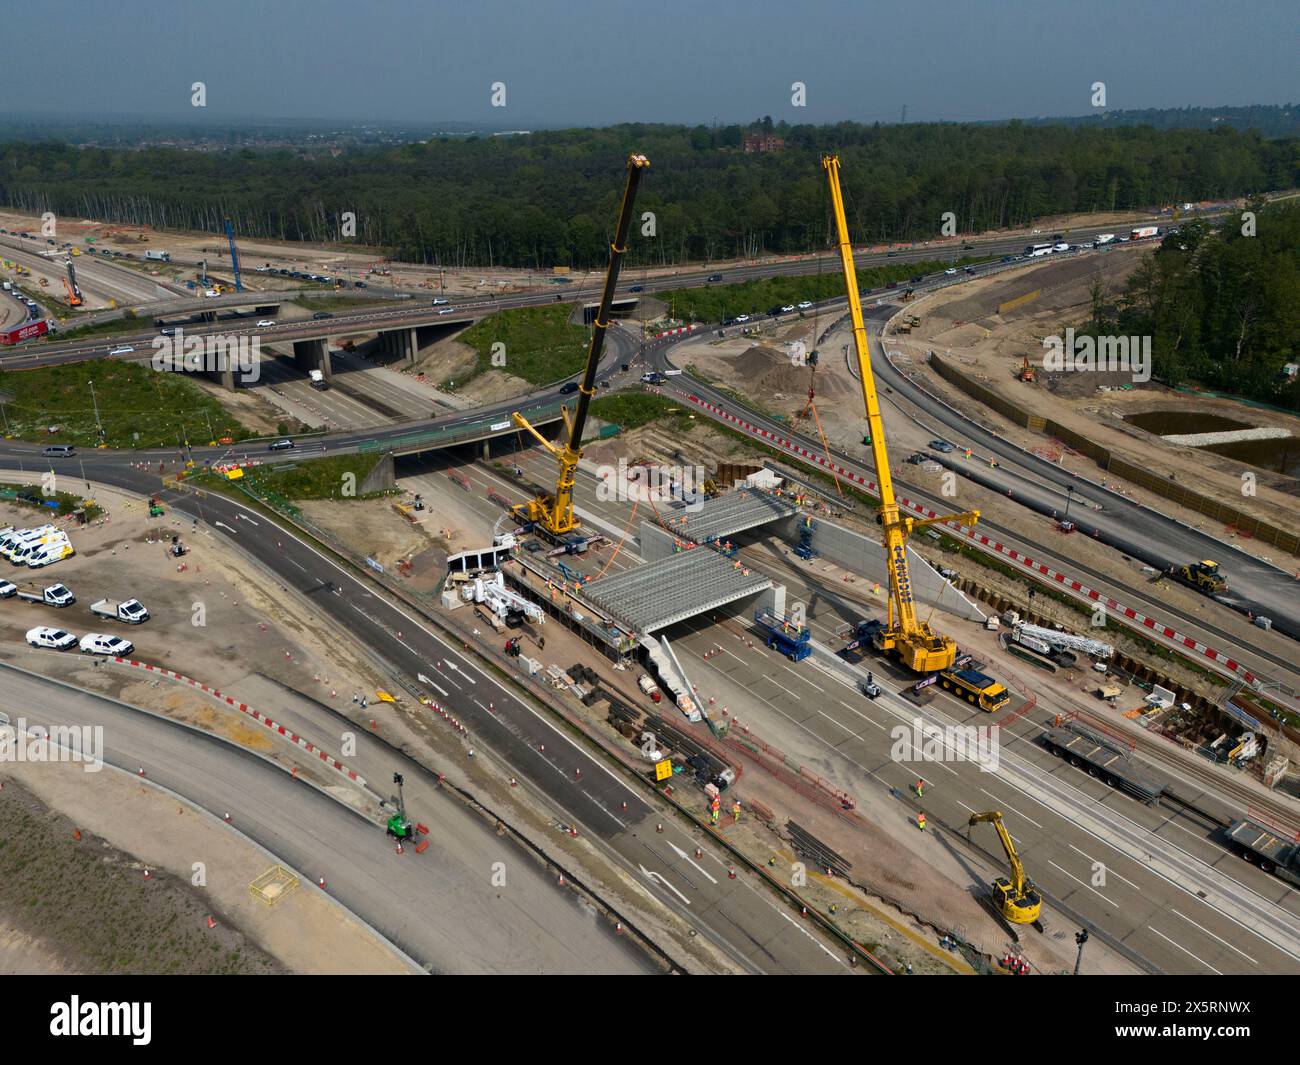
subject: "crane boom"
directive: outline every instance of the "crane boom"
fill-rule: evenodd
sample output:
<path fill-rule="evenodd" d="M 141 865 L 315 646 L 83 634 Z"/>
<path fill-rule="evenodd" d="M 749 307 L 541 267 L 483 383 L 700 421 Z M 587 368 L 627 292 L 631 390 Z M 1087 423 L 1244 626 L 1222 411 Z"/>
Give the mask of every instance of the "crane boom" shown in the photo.
<path fill-rule="evenodd" d="M 889 583 L 888 622 L 875 639 L 878 650 L 894 652 L 914 672 L 929 673 L 951 667 L 957 654 L 955 641 L 934 631 L 928 623 L 917 618 L 907 553 L 907 540 L 914 527 L 957 519 L 973 525 L 978 519 L 978 511 L 921 520 L 902 515 L 894 492 L 877 390 L 870 360 L 869 344 L 862 312 L 839 175 L 840 164 L 837 156 L 825 156 L 821 162 L 827 174 L 851 321 L 858 368 L 880 498 L 879 519 L 882 526 Z"/>
<path fill-rule="evenodd" d="M 574 530 L 580 524 L 573 516 L 572 498 L 575 473 L 582 454 L 581 442 L 590 403 L 595 391 L 595 379 L 602 353 L 622 258 L 625 253 L 634 200 L 641 176 L 651 163 L 644 155 L 632 154 L 627 161 L 627 179 L 599 306 L 594 322 L 585 368 L 574 415 L 571 419 L 566 406 L 563 410 L 567 441 L 561 448 L 546 441 L 519 412 L 512 413 L 513 423 L 542 441 L 557 459 L 560 469 L 555 494 L 541 495 L 513 508 L 518 520 L 536 523 L 553 536 L 561 536 Z"/>
<path fill-rule="evenodd" d="M 243 292 L 238 254 L 233 235 L 233 228 L 230 219 L 224 219 L 224 225 L 225 233 L 227 237 L 232 261 L 232 268 L 236 292 Z"/>
<path fill-rule="evenodd" d="M 70 258 L 65 260 L 65 265 L 67 276 L 64 287 L 67 291 L 67 301 L 72 307 L 82 306 L 84 301 L 77 282 L 74 266 Z"/>

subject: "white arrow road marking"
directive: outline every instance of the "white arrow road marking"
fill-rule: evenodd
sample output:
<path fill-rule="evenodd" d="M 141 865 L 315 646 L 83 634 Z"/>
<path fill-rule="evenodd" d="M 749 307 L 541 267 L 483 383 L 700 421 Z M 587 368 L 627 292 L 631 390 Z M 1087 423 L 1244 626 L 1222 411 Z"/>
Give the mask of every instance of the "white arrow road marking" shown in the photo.
<path fill-rule="evenodd" d="M 433 688 L 439 692 L 445 697 L 449 694 L 446 690 L 441 687 L 423 673 L 418 673 L 417 677 L 419 681 L 428 686 Z"/>
<path fill-rule="evenodd" d="M 233 534 L 237 534 L 237 530 L 230 526 L 218 520 L 214 523 L 218 527 L 225 528 Z"/>
<path fill-rule="evenodd" d="M 236 520 L 243 520 L 256 527 L 260 524 L 246 516 L 241 513 L 236 513 Z"/>
<path fill-rule="evenodd" d="M 680 898 L 685 905 L 690 905 L 690 900 L 664 878 L 661 874 L 646 869 L 643 865 L 639 865 L 641 872 L 649 879 L 653 882 L 660 884 L 670 890 Z"/>
<path fill-rule="evenodd" d="M 712 883 L 716 884 L 719 882 L 698 864 L 684 851 L 668 840 L 669 847 L 681 858 L 686 860 Z"/>
<path fill-rule="evenodd" d="M 472 684 L 476 683 L 475 679 L 466 672 L 453 662 L 450 658 L 446 659 L 444 664 L 449 668 L 454 670 L 462 675 L 468 682 Z"/>

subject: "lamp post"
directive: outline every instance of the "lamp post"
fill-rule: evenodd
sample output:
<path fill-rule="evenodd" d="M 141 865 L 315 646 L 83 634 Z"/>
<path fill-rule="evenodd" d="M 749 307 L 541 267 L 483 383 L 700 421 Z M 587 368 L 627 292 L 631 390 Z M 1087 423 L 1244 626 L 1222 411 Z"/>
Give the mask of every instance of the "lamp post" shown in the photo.
<path fill-rule="evenodd" d="M 1073 975 L 1078 976 L 1080 973 L 1082 956 L 1084 946 L 1089 940 L 1089 931 L 1085 928 L 1075 934 L 1075 940 L 1078 947 L 1078 951 Z"/>
<path fill-rule="evenodd" d="M 1068 515 L 1073 494 L 1075 490 L 1073 484 L 1066 485 L 1067 497 L 1067 502 L 1063 518 L 1068 518 Z"/>

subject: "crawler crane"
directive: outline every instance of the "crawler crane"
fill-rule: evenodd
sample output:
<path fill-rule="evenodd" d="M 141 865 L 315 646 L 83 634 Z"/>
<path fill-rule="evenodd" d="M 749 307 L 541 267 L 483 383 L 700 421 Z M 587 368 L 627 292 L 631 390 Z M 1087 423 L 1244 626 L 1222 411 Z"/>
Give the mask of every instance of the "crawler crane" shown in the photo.
<path fill-rule="evenodd" d="M 907 541 L 914 528 L 956 520 L 972 526 L 978 519 L 979 511 L 916 520 L 901 513 L 894 493 L 879 402 L 871 362 L 839 177 L 839 157 L 825 156 L 822 164 L 827 173 L 847 293 L 860 379 L 869 427 L 868 436 L 879 486 L 879 521 L 882 527 L 889 583 L 887 623 L 876 631 L 872 639 L 877 650 L 896 655 L 905 666 L 918 673 L 932 673 L 952 667 L 956 656 L 956 641 L 935 631 L 928 622 L 917 618 L 907 554 Z"/>

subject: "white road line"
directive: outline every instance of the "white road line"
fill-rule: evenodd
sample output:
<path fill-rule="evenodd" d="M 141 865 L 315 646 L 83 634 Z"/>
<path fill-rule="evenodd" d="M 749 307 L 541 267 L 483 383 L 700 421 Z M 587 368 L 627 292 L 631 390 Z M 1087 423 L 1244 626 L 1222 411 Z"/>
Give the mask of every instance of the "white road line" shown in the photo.
<path fill-rule="evenodd" d="M 807 676 L 784 665 L 782 667 L 788 672 L 802 680 L 817 691 L 824 693 L 825 689 L 818 686 L 807 679 Z"/>
<path fill-rule="evenodd" d="M 1081 886 L 1086 888 L 1099 896 L 1110 905 L 1118 909 L 1118 905 L 1090 885 L 1076 877 L 1053 861 L 1049 860 L 1049 864 Z"/>
<path fill-rule="evenodd" d="M 853 707 L 841 700 L 838 702 L 851 712 L 862 718 L 865 721 L 884 731 L 887 731 L 886 726 L 875 721 L 869 717 L 859 712 Z"/>
<path fill-rule="evenodd" d="M 1219 942 L 1255 965 L 1259 964 L 1256 959 L 1246 954 L 1227 941 L 1223 939 L 1208 929 L 1199 924 L 1177 910 L 1171 907 L 1170 911 L 1212 938 Z"/>
<path fill-rule="evenodd" d="M 844 965 L 844 961 L 837 956 L 810 932 L 796 921 L 788 914 L 778 908 L 777 912 L 792 925 L 810 939 L 825 953 L 839 964 Z"/>
<path fill-rule="evenodd" d="M 787 693 L 793 698 L 799 701 L 802 701 L 800 696 L 789 690 L 769 676 L 766 676 L 761 679 L 765 679 Z"/>
<path fill-rule="evenodd" d="M 716 885 L 719 882 L 683 850 L 668 840 L 669 847 L 681 858 L 685 860 L 694 867 L 712 883 Z"/>
<path fill-rule="evenodd" d="M 1102 865 L 1106 870 L 1107 875 L 1113 875 L 1119 880 L 1138 891 L 1142 890 L 1139 886 L 1127 879 L 1104 863 L 1100 863 L 1088 854 L 1072 844 L 1067 845 L 1077 853 L 1086 858 L 1090 863 Z"/>
<path fill-rule="evenodd" d="M 1002 808 L 1009 810 L 1041 830 L 1044 826 L 1017 810 L 1008 803 L 981 787 L 979 790 L 990 797 Z"/>
<path fill-rule="evenodd" d="M 1148 929 L 1165 940 L 1173 946 L 1182 951 L 1217 975 L 1224 975 L 1221 972 L 1194 954 L 1153 927 L 1148 925 Z"/>

